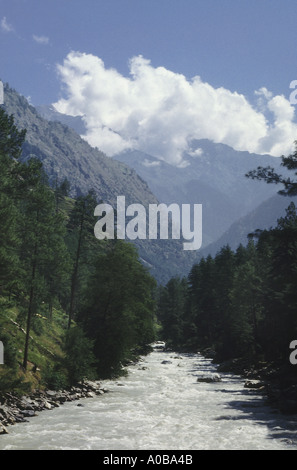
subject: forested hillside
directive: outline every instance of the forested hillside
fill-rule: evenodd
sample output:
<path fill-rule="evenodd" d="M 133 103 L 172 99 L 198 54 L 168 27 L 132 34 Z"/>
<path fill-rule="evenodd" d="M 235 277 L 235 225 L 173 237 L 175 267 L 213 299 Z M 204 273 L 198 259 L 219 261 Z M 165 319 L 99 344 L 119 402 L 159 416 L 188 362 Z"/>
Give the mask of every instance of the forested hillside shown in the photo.
<path fill-rule="evenodd" d="M 4 364 L 0 370 L 0 391 L 44 387 L 56 387 L 67 386 L 86 378 L 112 377 L 121 373 L 126 362 L 136 357 L 139 352 L 145 352 L 149 343 L 153 341 L 155 332 L 154 280 L 140 262 L 136 249 L 130 244 L 116 240 L 97 240 L 94 235 L 94 208 L 97 203 L 96 193 L 91 190 L 75 198 L 69 197 L 70 185 L 66 178 L 51 185 L 40 161 L 35 158 L 21 159 L 26 130 L 20 131 L 16 126 L 13 119 L 1 107 L 0 112 L 0 282 L 0 338 L 4 347 Z"/>
<path fill-rule="evenodd" d="M 205 348 L 212 348 L 218 361 L 223 361 L 244 356 L 250 363 L 261 360 L 274 360 L 289 361 L 289 343 L 297 336 L 296 311 L 297 300 L 296 283 L 297 250 L 296 252 L 297 216 L 295 207 L 292 202 L 284 218 L 280 219 L 277 228 L 259 233 L 257 241 L 251 240 L 247 247 L 240 246 L 234 251 L 228 246 L 223 247 L 217 254 L 203 259 L 193 267 L 187 278 L 170 280 L 166 287 L 161 289 L 159 308 L 166 339 L 173 347 L 194 351 Z"/>

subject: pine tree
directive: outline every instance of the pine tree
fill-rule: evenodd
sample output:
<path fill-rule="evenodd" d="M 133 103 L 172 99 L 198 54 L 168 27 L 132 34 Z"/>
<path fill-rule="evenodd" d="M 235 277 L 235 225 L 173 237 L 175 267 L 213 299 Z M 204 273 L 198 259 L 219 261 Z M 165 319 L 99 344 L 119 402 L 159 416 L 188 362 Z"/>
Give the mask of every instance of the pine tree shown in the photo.
<path fill-rule="evenodd" d="M 233 285 L 230 291 L 230 301 L 231 299 L 230 314 L 229 342 L 233 357 L 244 357 L 251 362 L 258 359 L 261 352 L 259 326 L 263 318 L 263 309 L 264 281 L 258 259 L 255 245 L 251 241 L 247 248 L 240 247 L 236 252 L 237 266 L 234 275 Z"/>
<path fill-rule="evenodd" d="M 256 170 L 252 170 L 245 175 L 249 178 L 266 181 L 266 183 L 271 184 L 279 184 L 283 185 L 283 189 L 279 191 L 279 194 L 286 196 L 297 196 L 297 181 L 293 180 L 289 177 L 285 177 L 275 172 L 274 168 L 270 166 L 266 167 L 261 167 L 259 166 Z M 297 170 L 297 141 L 295 141 L 295 151 L 287 157 L 283 156 L 281 157 L 282 161 L 281 165 L 291 171 Z M 295 171 L 293 175 L 297 176 L 297 171 Z"/>
<path fill-rule="evenodd" d="M 71 323 L 74 318 L 77 301 L 77 296 L 78 292 L 81 287 L 80 274 L 82 274 L 83 266 L 87 267 L 87 271 L 89 271 L 91 262 L 95 252 L 100 249 L 100 244 L 94 235 L 94 210 L 97 204 L 95 192 L 91 190 L 86 196 L 79 196 L 75 201 L 74 207 L 70 214 L 68 225 L 68 233 L 67 242 L 72 260 L 71 283 L 70 291 L 69 312 L 68 328 L 71 328 Z M 87 278 L 87 273 L 84 269 L 84 277 Z"/>
<path fill-rule="evenodd" d="M 10 292 L 20 284 L 20 266 L 18 254 L 18 249 L 20 241 L 17 231 L 19 212 L 18 202 L 19 198 L 19 192 L 22 185 L 22 174 L 23 166 L 19 161 L 22 146 L 25 136 L 25 131 L 19 132 L 14 124 L 13 117 L 6 114 L 2 108 L 0 108 L 0 218 L 1 222 L 0 227 L 0 292 Z"/>
<path fill-rule="evenodd" d="M 278 224 L 276 228 L 269 231 L 268 235 L 271 248 L 270 268 L 268 274 L 268 294 L 265 300 L 265 326 L 267 342 L 266 343 L 267 356 L 270 358 L 286 358 L 288 346 L 292 340 L 297 336 L 297 321 L 296 316 L 297 294 L 297 217 L 295 204 L 291 203 L 286 212 L 286 216 L 278 220 Z M 262 237 L 268 238 L 265 232 L 261 235 L 259 243 Z"/>
<path fill-rule="evenodd" d="M 214 345 L 215 339 L 217 335 L 215 300 L 215 283 L 214 285 L 215 266 L 213 258 L 209 255 L 206 259 L 202 258 L 198 264 L 194 265 L 189 275 L 191 307 L 193 315 L 193 320 L 196 326 L 198 345 L 202 347 Z"/>

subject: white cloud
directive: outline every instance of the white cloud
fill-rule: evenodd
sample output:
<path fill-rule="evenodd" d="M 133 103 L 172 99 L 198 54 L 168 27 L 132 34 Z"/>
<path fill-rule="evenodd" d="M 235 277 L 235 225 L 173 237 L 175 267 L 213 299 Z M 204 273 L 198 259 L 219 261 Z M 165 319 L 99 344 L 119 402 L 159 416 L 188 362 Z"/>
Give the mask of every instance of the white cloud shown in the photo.
<path fill-rule="evenodd" d="M 150 161 L 146 159 L 142 162 L 142 164 L 143 166 L 148 167 L 153 167 L 160 166 L 161 161 Z"/>
<path fill-rule="evenodd" d="M 49 43 L 49 38 L 45 36 L 41 36 L 33 35 L 33 40 L 39 44 L 44 45 L 50 44 Z"/>
<path fill-rule="evenodd" d="M 175 165 L 185 165 L 182 154 L 187 151 L 193 156 L 199 157 L 199 150 L 194 155 L 190 145 L 192 139 L 206 138 L 227 144 L 238 150 L 246 150 L 259 153 L 268 153 L 277 156 L 291 151 L 297 135 L 294 108 L 284 96 L 274 96 L 264 87 L 255 92 L 258 97 L 257 107 L 253 107 L 243 95 L 221 87 L 216 89 L 196 76 L 190 81 L 184 76 L 161 67 L 154 68 L 149 61 L 141 56 L 132 58 L 129 63 L 130 76 L 126 77 L 114 69 L 107 69 L 101 59 L 93 55 L 72 51 L 58 68 L 59 74 L 67 92 L 67 96 L 55 103 L 56 110 L 63 113 L 83 116 L 87 131 L 84 137 L 93 146 L 97 146 L 110 156 L 129 148 L 139 149 Z"/>
<path fill-rule="evenodd" d="M 190 150 L 188 153 L 191 157 L 196 158 L 201 157 L 203 154 L 203 149 L 199 148 L 198 148 L 194 150 Z"/>
<path fill-rule="evenodd" d="M 1 29 L 2 31 L 7 33 L 9 32 L 13 32 L 14 30 L 13 26 L 7 22 L 7 18 L 4 16 L 1 21 Z"/>

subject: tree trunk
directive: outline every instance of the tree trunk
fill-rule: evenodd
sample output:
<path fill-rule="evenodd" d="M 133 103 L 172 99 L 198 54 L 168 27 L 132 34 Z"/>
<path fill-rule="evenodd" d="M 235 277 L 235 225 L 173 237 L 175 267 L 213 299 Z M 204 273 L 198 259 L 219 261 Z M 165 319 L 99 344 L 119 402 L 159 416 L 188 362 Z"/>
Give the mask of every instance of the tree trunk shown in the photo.
<path fill-rule="evenodd" d="M 70 329 L 72 320 L 74 315 L 75 299 L 77 287 L 78 266 L 79 262 L 81 248 L 82 236 L 84 221 L 84 216 L 82 216 L 81 221 L 79 235 L 78 243 L 75 262 L 74 268 L 72 276 L 71 290 L 70 303 L 69 314 L 68 325 L 68 329 Z"/>
<path fill-rule="evenodd" d="M 26 335 L 24 352 L 23 367 L 26 371 L 27 368 L 28 356 L 29 341 L 30 335 L 31 321 L 33 308 L 34 290 L 34 284 L 36 272 L 37 261 L 36 257 L 37 253 L 37 244 L 35 244 L 34 250 L 34 254 L 32 270 L 31 281 L 30 294 L 28 310 L 27 321 Z"/>

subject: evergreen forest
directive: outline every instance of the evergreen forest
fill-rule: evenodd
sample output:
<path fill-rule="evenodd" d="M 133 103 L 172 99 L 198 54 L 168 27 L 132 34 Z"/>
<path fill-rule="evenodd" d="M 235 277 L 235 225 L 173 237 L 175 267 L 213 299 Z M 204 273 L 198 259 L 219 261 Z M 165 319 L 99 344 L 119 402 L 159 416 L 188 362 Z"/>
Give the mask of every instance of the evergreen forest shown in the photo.
<path fill-rule="evenodd" d="M 40 161 L 35 158 L 21 161 L 22 148 L 27 130 L 19 131 L 15 124 L 13 116 L 0 109 L 0 324 L 1 340 L 4 350 L 4 363 L 0 369 L 0 392 L 16 390 L 22 393 L 33 388 L 48 387 L 54 389 L 64 388 L 83 380 L 116 377 L 123 373 L 125 365 L 148 351 L 148 346 L 156 337 L 155 281 L 143 266 L 133 245 L 119 240 L 97 240 L 94 235 L 94 210 L 98 202 L 94 190 L 75 198 L 69 197 L 70 185 L 67 179 L 50 184 Z"/>

